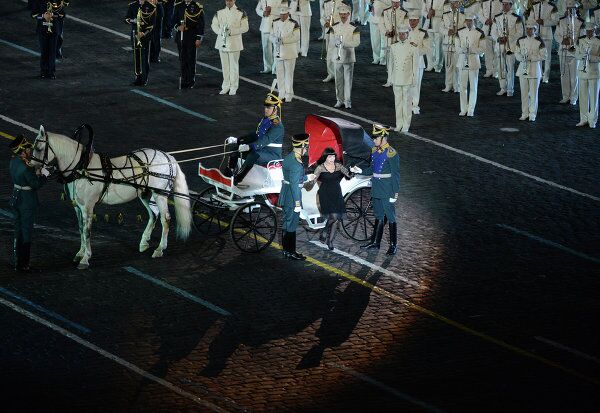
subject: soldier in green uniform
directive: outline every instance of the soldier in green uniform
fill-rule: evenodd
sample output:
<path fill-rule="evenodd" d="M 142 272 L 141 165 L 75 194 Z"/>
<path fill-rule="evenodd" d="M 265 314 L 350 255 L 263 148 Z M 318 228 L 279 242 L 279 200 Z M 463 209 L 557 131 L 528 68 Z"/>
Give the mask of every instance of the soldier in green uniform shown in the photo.
<path fill-rule="evenodd" d="M 374 212 L 376 219 L 370 241 L 360 248 L 373 249 L 379 249 L 384 230 L 385 220 L 389 221 L 390 242 L 387 255 L 395 255 L 397 250 L 397 226 L 395 212 L 395 202 L 397 201 L 400 184 L 400 163 L 398 153 L 391 147 L 387 141 L 390 128 L 374 123 L 372 135 L 374 146 L 372 150 L 370 167 L 363 170 L 355 166 L 350 169 L 352 172 L 361 173 L 365 175 L 373 174 L 371 194 Z"/>
<path fill-rule="evenodd" d="M 29 159 L 31 155 L 32 145 L 24 136 L 20 135 L 9 145 L 13 155 L 10 162 L 9 169 L 14 186 L 11 202 L 14 212 L 15 217 L 14 250 L 14 262 L 15 270 L 22 272 L 26 272 L 30 271 L 29 265 L 31 241 L 31 237 L 38 203 L 37 191 L 47 180 L 49 173 L 47 169 L 43 168 L 37 173 L 29 164 Z"/>
<path fill-rule="evenodd" d="M 282 239 L 283 255 L 287 258 L 298 260 L 303 260 L 307 258 L 296 251 L 296 231 L 299 221 L 299 214 L 301 210 L 302 200 L 302 196 L 301 189 L 305 181 L 312 179 L 311 176 L 305 175 L 302 160 L 302 156 L 306 154 L 308 147 L 308 134 L 299 134 L 293 136 L 292 142 L 293 150 L 283 159 L 283 178 L 281 190 L 278 203 L 283 208 Z"/>

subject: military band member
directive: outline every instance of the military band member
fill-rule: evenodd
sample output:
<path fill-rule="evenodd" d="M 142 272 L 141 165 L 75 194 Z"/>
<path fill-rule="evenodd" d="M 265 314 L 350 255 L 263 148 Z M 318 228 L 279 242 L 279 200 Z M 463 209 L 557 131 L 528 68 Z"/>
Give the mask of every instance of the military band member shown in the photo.
<path fill-rule="evenodd" d="M 578 12 L 579 4 L 573 0 L 567 0 L 565 15 L 560 19 L 555 31 L 554 38 L 560 46 L 558 52 L 559 56 L 561 80 L 562 99 L 559 103 L 566 103 L 570 102 L 573 106 L 577 104 L 578 94 L 577 69 L 577 60 L 574 55 L 576 43 L 577 39 L 580 37 L 584 22 Z"/>
<path fill-rule="evenodd" d="M 261 17 L 261 23 L 259 28 L 261 35 L 261 39 L 263 63 L 263 69 L 260 73 L 271 73 L 275 71 L 273 56 L 273 45 L 270 38 L 270 32 L 274 18 L 277 18 L 277 12 L 281 4 L 281 0 L 258 0 L 256 11 L 257 15 Z"/>
<path fill-rule="evenodd" d="M 352 13 L 351 22 L 362 25 L 366 25 L 366 2 L 369 0 L 352 0 Z"/>
<path fill-rule="evenodd" d="M 226 7 L 218 11 L 215 15 L 212 20 L 211 28 L 216 35 L 215 49 L 219 51 L 223 75 L 223 80 L 220 94 L 236 95 L 239 84 L 239 61 L 240 51 L 243 50 L 242 34 L 249 31 L 248 20 L 246 13 L 237 7 L 234 0 L 225 0 Z"/>
<path fill-rule="evenodd" d="M 178 47 L 181 69 L 181 89 L 193 88 L 195 84 L 196 56 L 197 49 L 201 46 L 204 34 L 205 23 L 203 6 L 198 2 L 194 0 L 183 0 L 175 5 L 173 18 L 176 23 L 177 35 L 175 40 Z"/>
<path fill-rule="evenodd" d="M 425 0 L 425 20 L 422 28 L 428 31 L 432 40 L 432 46 L 427 58 L 427 66 L 426 71 L 430 71 L 434 70 L 438 73 L 440 73 L 444 65 L 443 40 L 444 36 L 442 24 L 444 10 L 445 0 Z"/>
<path fill-rule="evenodd" d="M 356 60 L 355 55 L 355 48 L 359 46 L 360 42 L 360 32 L 358 28 L 349 23 L 350 11 L 349 6 L 342 4 L 340 7 L 340 22 L 333 25 L 331 29 L 329 46 L 330 44 L 329 57 L 333 62 L 335 69 L 336 103 L 334 107 L 338 108 L 343 105 L 346 109 L 351 109 L 351 96 L 353 77 L 354 64 Z"/>
<path fill-rule="evenodd" d="M 451 8 L 443 14 L 443 18 L 441 24 L 444 35 L 443 41 L 443 45 L 445 68 L 445 87 L 442 91 L 447 93 L 451 91 L 460 92 L 460 78 L 457 67 L 458 55 L 456 48 L 456 39 L 458 30 L 464 26 L 465 17 L 459 8 L 460 4 L 460 0 L 451 0 L 450 3 Z"/>
<path fill-rule="evenodd" d="M 170 39 L 173 34 L 173 29 L 176 23 L 174 19 L 175 0 L 163 0 L 163 5 L 164 11 L 162 23 L 161 28 L 162 26 L 162 38 L 166 39 Z M 177 0 L 178 2 L 182 0 Z"/>
<path fill-rule="evenodd" d="M 594 35 L 599 26 L 592 22 L 587 22 L 585 26 L 585 35 L 579 37 L 575 57 L 580 60 L 578 65 L 579 89 L 580 122 L 576 125 L 578 127 L 587 125 L 591 128 L 595 128 L 598 120 L 598 102 L 600 90 L 600 39 Z"/>
<path fill-rule="evenodd" d="M 486 37 L 485 40 L 485 47 L 484 52 L 485 66 L 486 70 L 484 76 L 486 78 L 498 75 L 498 49 L 495 40 L 491 35 L 494 16 L 501 12 L 502 6 L 501 0 L 484 0 L 481 5 L 479 19 L 482 23 L 482 29 Z"/>
<path fill-rule="evenodd" d="M 372 175 L 371 183 L 372 183 L 371 195 L 375 220 L 373 231 L 369 243 L 360 246 L 366 249 L 379 249 L 384 230 L 385 220 L 389 221 L 389 236 L 390 241 L 387 255 L 395 255 L 397 250 L 397 228 L 395 210 L 395 204 L 397 200 L 400 187 L 400 162 L 398 153 L 389 145 L 387 138 L 390 128 L 374 123 L 372 135 L 374 145 L 371 156 L 371 165 L 363 171 L 355 166 L 350 168 L 350 172 L 360 173 L 366 175 Z"/>
<path fill-rule="evenodd" d="M 526 36 L 521 37 L 516 43 L 515 57 L 520 63 L 517 72 L 520 82 L 522 114 L 520 120 L 536 121 L 538 106 L 538 94 L 539 86 L 542 76 L 541 62 L 545 60 L 547 51 L 546 47 L 542 38 L 536 35 L 538 24 L 536 19 L 531 14 L 526 25 Z"/>
<path fill-rule="evenodd" d="M 55 79 L 55 67 L 57 51 L 57 42 L 58 34 L 55 22 L 58 17 L 56 10 L 52 1 L 42 0 L 38 0 L 34 3 L 30 17 L 37 20 L 37 25 L 36 29 L 40 46 L 40 65 L 41 71 L 40 78 L 45 79 Z"/>
<path fill-rule="evenodd" d="M 553 28 L 558 24 L 558 9 L 555 4 L 547 0 L 540 0 L 533 3 L 531 8 L 529 11 L 529 17 L 531 17 L 535 20 L 539 27 L 539 36 L 545 44 L 546 52 L 546 59 L 544 62 L 543 76 L 542 81 L 548 84 L 551 65 L 553 34 Z"/>
<path fill-rule="evenodd" d="M 334 80 L 335 76 L 335 65 L 329 54 L 330 50 L 331 34 L 333 31 L 332 26 L 340 21 L 339 12 L 339 8 L 342 3 L 342 0 L 326 0 L 323 4 L 324 13 L 321 18 L 321 23 L 326 31 L 324 37 L 324 45 L 326 57 L 326 62 L 327 76 L 322 81 L 325 83 Z"/>
<path fill-rule="evenodd" d="M 135 79 L 132 85 L 137 86 L 142 86 L 147 85 L 149 69 L 149 45 L 156 19 L 156 6 L 147 0 L 140 0 L 129 3 L 128 10 L 124 21 L 131 26 L 131 37 L 134 61 L 134 69 Z"/>
<path fill-rule="evenodd" d="M 420 114 L 420 94 L 423 75 L 425 67 L 424 55 L 428 53 L 431 47 L 431 43 L 429 35 L 427 31 L 418 27 L 421 19 L 421 10 L 409 10 L 409 24 L 410 28 L 408 37 L 408 41 L 417 44 L 419 55 L 418 59 L 417 72 L 415 78 L 414 86 L 412 92 L 412 110 L 413 114 Z"/>
<path fill-rule="evenodd" d="M 460 74 L 460 111 L 459 116 L 474 116 L 477 98 L 479 72 L 481 65 L 479 56 L 484 49 L 485 35 L 482 29 L 475 28 L 475 15 L 467 15 L 465 19 L 465 26 L 458 30 L 458 34 L 455 38 L 456 45 L 455 46 L 458 52 L 458 61 L 457 63 Z"/>
<path fill-rule="evenodd" d="M 408 12 L 404 9 L 401 6 L 400 0 L 392 0 L 392 5 L 384 10 L 382 16 L 382 21 L 384 28 L 386 39 L 384 58 L 386 60 L 387 78 L 386 83 L 382 86 L 387 87 L 392 86 L 392 79 L 391 60 L 388 58 L 390 47 L 398 41 L 398 28 L 408 26 Z"/>
<path fill-rule="evenodd" d="M 290 0 L 290 7 L 291 16 L 294 21 L 298 22 L 301 29 L 300 33 L 299 50 L 302 56 L 306 57 L 309 49 L 311 19 L 312 13 L 310 2 L 315 0 Z"/>
<path fill-rule="evenodd" d="M 149 0 L 156 8 L 156 16 L 155 25 L 150 40 L 149 51 L 150 63 L 160 63 L 160 56 L 162 45 L 162 24 L 164 17 L 164 9 L 163 5 L 162 0 Z"/>
<path fill-rule="evenodd" d="M 239 152 L 246 152 L 245 159 L 240 170 L 234 173 L 234 185 L 242 182 L 244 178 L 255 164 L 266 165 L 273 160 L 277 160 L 282 158 L 282 147 L 284 135 L 284 128 L 281 118 L 281 107 L 282 101 L 276 95 L 271 92 L 267 96 L 264 102 L 264 114 L 257 126 L 256 131 L 239 138 L 231 137 L 227 140 L 227 144 L 238 144 L 237 148 Z M 237 162 L 238 156 L 230 156 L 229 163 L 230 169 L 235 170 L 237 166 Z"/>
<path fill-rule="evenodd" d="M 10 144 L 10 148 L 13 155 L 9 165 L 9 172 L 14 185 L 12 194 L 11 203 L 15 215 L 14 250 L 14 267 L 17 272 L 30 272 L 29 264 L 32 235 L 38 203 L 37 190 L 45 184 L 49 172 L 45 169 L 41 169 L 38 174 L 29 164 L 32 146 L 23 135 L 19 135 Z"/>
<path fill-rule="evenodd" d="M 371 63 L 374 64 L 379 64 L 386 65 L 385 53 L 386 43 L 385 28 L 383 22 L 383 11 L 392 5 L 390 0 L 371 0 L 369 7 L 369 21 L 370 37 L 373 59 Z"/>
<path fill-rule="evenodd" d="M 56 59 L 62 59 L 63 57 L 62 49 L 63 41 L 63 34 L 64 22 L 66 14 L 66 8 L 69 4 L 69 0 L 59 0 L 54 3 L 58 6 L 55 9 L 56 18 L 54 20 L 54 25 L 56 29 L 57 33 Z"/>
<path fill-rule="evenodd" d="M 498 58 L 499 64 L 499 81 L 500 89 L 496 94 L 500 96 L 505 94 L 510 97 L 514 95 L 515 60 L 514 51 L 516 47 L 516 42 L 524 33 L 522 18 L 517 14 L 512 12 L 512 0 L 502 0 L 502 12 L 496 15 L 492 27 L 492 37 L 496 40 L 499 50 Z"/>
<path fill-rule="evenodd" d="M 289 18 L 290 12 L 288 6 L 281 6 L 279 9 L 279 18 L 274 20 L 270 32 L 271 40 L 273 44 L 275 59 L 279 97 L 285 102 L 291 102 L 294 94 L 293 87 L 295 66 L 298 55 L 297 44 L 300 37 L 301 30 L 297 22 Z"/>
<path fill-rule="evenodd" d="M 292 143 L 293 150 L 283 159 L 283 177 L 280 195 L 278 202 L 283 211 L 282 234 L 282 241 L 283 257 L 296 260 L 304 260 L 307 258 L 296 251 L 296 232 L 299 222 L 299 215 L 302 208 L 302 194 L 301 189 L 306 181 L 315 179 L 313 174 L 306 175 L 304 169 L 302 158 L 307 152 L 309 140 L 307 134 L 299 134 L 293 136 Z"/>
<path fill-rule="evenodd" d="M 396 29 L 398 41 L 391 45 L 389 58 L 392 75 L 391 78 L 393 85 L 396 121 L 396 131 L 407 132 L 410 127 L 413 111 L 413 94 L 419 72 L 419 60 L 421 53 L 417 43 L 409 40 L 409 27 L 405 26 L 401 26 Z"/>

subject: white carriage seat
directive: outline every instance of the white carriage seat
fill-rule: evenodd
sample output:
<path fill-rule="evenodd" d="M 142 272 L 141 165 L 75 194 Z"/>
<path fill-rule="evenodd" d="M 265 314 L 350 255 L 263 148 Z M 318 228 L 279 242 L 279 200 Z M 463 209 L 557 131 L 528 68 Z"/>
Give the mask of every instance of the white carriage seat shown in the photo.
<path fill-rule="evenodd" d="M 283 159 L 269 161 L 267 165 L 254 164 L 241 183 L 245 187 L 255 189 L 262 193 L 280 193 L 281 185 L 283 178 L 283 172 L 282 167 Z"/>

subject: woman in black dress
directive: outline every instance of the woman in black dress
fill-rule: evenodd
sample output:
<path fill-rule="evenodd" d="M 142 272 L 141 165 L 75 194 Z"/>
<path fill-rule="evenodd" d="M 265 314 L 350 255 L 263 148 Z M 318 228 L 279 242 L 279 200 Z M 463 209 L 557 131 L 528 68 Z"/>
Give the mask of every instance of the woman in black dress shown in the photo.
<path fill-rule="evenodd" d="M 350 179 L 352 174 L 342 163 L 338 161 L 334 149 L 330 148 L 326 148 L 317 163 L 317 166 L 314 172 L 315 178 L 320 184 L 317 194 L 319 202 L 321 214 L 327 217 L 327 224 L 320 236 L 320 240 L 327 243 L 330 250 L 334 250 L 333 241 L 337 228 L 337 222 L 345 217 L 345 206 L 340 184 L 342 178 Z"/>

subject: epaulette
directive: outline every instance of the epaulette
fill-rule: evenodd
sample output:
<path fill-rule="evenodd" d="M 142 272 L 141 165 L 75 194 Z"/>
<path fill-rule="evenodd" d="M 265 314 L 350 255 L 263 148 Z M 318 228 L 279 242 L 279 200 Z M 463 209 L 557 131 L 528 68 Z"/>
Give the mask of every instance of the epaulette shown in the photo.
<path fill-rule="evenodd" d="M 582 39 L 588 36 L 584 35 L 581 35 L 583 36 L 578 37 L 578 39 Z"/>
<path fill-rule="evenodd" d="M 408 14 L 408 11 L 401 6 L 401 7 L 398 8 L 403 11 L 407 14 Z"/>
<path fill-rule="evenodd" d="M 390 158 L 394 157 L 397 153 L 396 150 L 391 147 L 388 147 L 387 153 L 387 157 Z"/>
<path fill-rule="evenodd" d="M 353 33 L 355 33 L 359 32 L 360 34 L 360 30 L 359 27 L 355 27 L 353 31 Z"/>
<path fill-rule="evenodd" d="M 514 13 L 510 13 L 517 18 L 517 21 L 521 21 L 522 19 L 523 18 L 519 15 L 513 12 Z"/>
<path fill-rule="evenodd" d="M 516 40 L 518 41 L 522 39 L 524 39 L 528 36 L 525 35 L 523 36 L 522 36 Z"/>
<path fill-rule="evenodd" d="M 338 25 L 339 23 L 340 22 L 335 22 L 332 26 Z"/>
<path fill-rule="evenodd" d="M 425 30 L 421 28 L 419 28 L 419 32 L 420 31 L 425 33 L 425 37 L 426 39 L 428 34 L 427 30 Z"/>
<path fill-rule="evenodd" d="M 485 35 L 484 31 L 479 28 L 476 28 L 477 31 L 480 32 L 481 35 L 480 38 L 481 39 L 485 38 Z"/>
<path fill-rule="evenodd" d="M 445 12 L 442 14 L 447 14 L 452 12 L 452 10 L 449 10 Z"/>
<path fill-rule="evenodd" d="M 542 40 L 540 36 L 537 36 L 534 38 L 540 42 L 540 47 L 539 47 L 540 49 L 545 48 L 545 44 L 543 40 Z"/>
<path fill-rule="evenodd" d="M 281 20 L 279 19 L 281 18 L 277 18 L 272 21 L 274 22 Z"/>
<path fill-rule="evenodd" d="M 590 12 L 594 12 L 600 10 L 600 5 L 592 9 L 590 9 Z"/>
<path fill-rule="evenodd" d="M 391 6 L 387 8 L 382 11 L 384 12 L 392 8 Z"/>
<path fill-rule="evenodd" d="M 495 18 L 502 15 L 504 13 L 499 13 L 495 15 L 494 18 Z"/>
<path fill-rule="evenodd" d="M 534 6 L 540 3 L 540 1 L 535 1 L 537 2 L 534 2 L 530 5 L 533 6 Z"/>
<path fill-rule="evenodd" d="M 578 16 L 578 20 L 582 22 L 583 23 L 585 23 L 585 20 Z"/>
<path fill-rule="evenodd" d="M 459 29 L 458 28 L 458 32 L 466 28 L 467 27 L 463 27 Z"/>
<path fill-rule="evenodd" d="M 558 11 L 558 9 L 556 5 L 557 4 L 555 4 L 551 2 L 548 3 L 552 6 L 552 10 L 553 12 Z"/>
<path fill-rule="evenodd" d="M 299 23 L 297 21 L 291 18 L 289 18 L 289 20 L 297 25 Z"/>
<path fill-rule="evenodd" d="M 567 16 L 562 16 L 564 17 L 559 18 L 559 20 L 562 20 L 567 18 Z"/>

